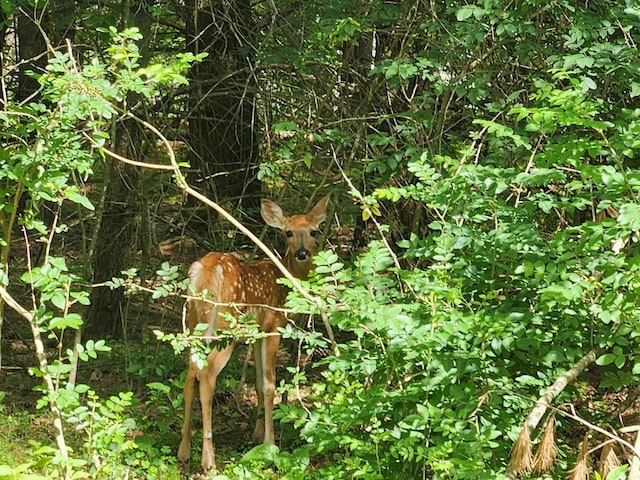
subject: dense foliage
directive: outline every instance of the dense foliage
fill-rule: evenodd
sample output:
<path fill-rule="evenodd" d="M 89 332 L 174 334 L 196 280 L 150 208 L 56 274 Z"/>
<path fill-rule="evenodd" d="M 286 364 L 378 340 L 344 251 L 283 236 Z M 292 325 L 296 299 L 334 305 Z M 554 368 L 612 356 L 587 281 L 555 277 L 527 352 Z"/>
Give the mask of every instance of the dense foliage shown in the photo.
<path fill-rule="evenodd" d="M 257 26 L 250 55 L 256 108 L 254 127 L 262 132 L 259 174 L 265 195 L 289 197 L 292 210 L 320 191 L 332 191 L 334 211 L 354 248 L 343 255 L 327 250 L 316 257 L 317 271 L 304 285 L 319 304 L 292 293 L 288 305 L 294 312 L 325 312 L 339 342 L 310 375 L 298 363 L 290 367 L 289 403 L 276 409 L 283 430 L 294 429 L 295 440 L 278 447 L 257 447 L 224 471 L 225 478 L 503 478 L 522 422 L 541 393 L 588 352 L 597 349 L 599 369 L 591 382 L 602 392 L 623 392 L 638 385 L 640 370 L 638 317 L 640 194 L 640 109 L 639 8 L 630 2 L 596 1 L 486 0 L 479 2 L 256 2 L 249 13 Z M 132 221 L 149 215 L 149 204 L 159 205 L 151 223 L 170 223 L 160 205 L 186 209 L 173 182 L 184 178 L 165 137 L 189 143 L 178 117 L 187 110 L 188 68 L 207 56 L 169 53 L 183 45 L 166 33 L 180 18 L 181 11 L 159 2 L 145 11 L 144 26 L 138 11 L 119 24 L 118 5 L 79 5 L 75 12 L 81 49 L 49 46 L 47 71 L 25 74 L 38 79 L 38 94 L 24 100 L 9 88 L 3 99 L 0 163 L 0 243 L 3 302 L 30 324 L 40 363 L 32 371 L 44 380 L 41 406 L 48 406 L 56 424 L 56 449 L 34 442 L 32 459 L 15 466 L 0 458 L 0 478 L 110 478 L 175 476 L 171 427 L 134 420 L 136 400 L 130 391 L 101 400 L 92 385 L 75 382 L 77 361 L 91 362 L 109 348 L 105 339 L 79 341 L 85 307 L 89 302 L 92 246 L 102 232 L 87 212 L 101 211 L 120 158 L 114 154 L 133 120 L 147 132 L 134 160 L 174 173 L 136 178 L 139 211 Z M 124 280 L 109 281 L 111 287 L 131 286 L 146 302 L 175 297 L 187 290 L 179 268 L 157 263 L 159 285 L 149 289 L 143 273 L 150 255 L 138 238 Z M 553 476 L 571 469 L 585 428 L 576 415 L 617 430 L 621 410 L 593 417 L 593 411 L 559 409 L 562 455 L 555 461 Z M 179 382 L 163 378 L 146 387 L 143 398 L 171 417 L 179 406 Z M 283 334 L 300 340 L 309 352 L 331 345 L 321 333 L 290 327 Z M 228 248 L 227 226 L 218 227 L 219 238 L 202 239 L 212 230 L 198 231 L 185 220 L 180 226 L 201 244 Z M 86 243 L 72 259 L 63 239 L 79 228 Z M 581 387 L 571 385 L 554 404 L 580 404 Z M 6 2 L 1 6 L 6 27 L 25 2 Z M 183 351 L 187 336 L 158 334 Z M 229 65 L 228 78 L 240 79 L 245 70 Z M 54 346 L 55 358 L 45 356 L 43 340 Z M 67 451 L 71 428 L 78 446 Z M 167 368 L 155 366 L 154 373 L 168 378 Z M 130 373 L 150 366 L 129 364 Z"/>
<path fill-rule="evenodd" d="M 338 23 L 334 34 L 349 32 L 352 40 L 373 32 L 396 56 L 376 58 L 368 75 L 373 96 L 383 89 L 390 99 L 388 114 L 366 113 L 377 119 L 351 137 L 338 130 L 341 146 L 336 147 L 336 130 L 321 130 L 335 147 L 363 156 L 363 217 L 387 215 L 391 230 L 385 237 L 400 240 L 391 245 L 374 242 L 348 268 L 332 257 L 323 258 L 315 292 L 325 297 L 335 325 L 356 338 L 341 345 L 341 355 L 326 360 L 325 382 L 316 385 L 314 408 L 280 408 L 284 419 L 294 421 L 315 452 L 332 455 L 324 472 L 333 478 L 418 478 L 496 478 L 503 472 L 522 420 L 536 396 L 589 351 L 597 346 L 606 352 L 597 362 L 605 367 L 600 387 L 617 390 L 638 382 L 637 333 L 637 146 L 637 10 L 608 2 L 584 5 L 525 2 L 513 9 L 498 1 L 473 5 L 430 5 L 425 14 L 398 6 L 385 10 L 386 17 Z M 404 41 L 398 51 L 385 42 L 390 20 L 412 15 L 413 30 L 393 33 Z M 408 207 L 414 209 L 408 223 L 401 213 Z"/>

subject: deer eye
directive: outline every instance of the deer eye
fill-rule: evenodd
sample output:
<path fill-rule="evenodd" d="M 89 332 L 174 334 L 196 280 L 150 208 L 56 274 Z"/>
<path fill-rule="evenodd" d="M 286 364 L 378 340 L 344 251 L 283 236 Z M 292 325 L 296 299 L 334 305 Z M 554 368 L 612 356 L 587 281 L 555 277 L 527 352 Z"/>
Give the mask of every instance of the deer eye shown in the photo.
<path fill-rule="evenodd" d="M 317 237 L 319 232 L 316 230 L 312 230 L 308 233 L 310 233 L 310 236 L 314 238 Z"/>
<path fill-rule="evenodd" d="M 291 230 L 287 230 L 285 233 L 285 234 L 287 238 L 291 238 L 293 236 L 293 232 Z"/>

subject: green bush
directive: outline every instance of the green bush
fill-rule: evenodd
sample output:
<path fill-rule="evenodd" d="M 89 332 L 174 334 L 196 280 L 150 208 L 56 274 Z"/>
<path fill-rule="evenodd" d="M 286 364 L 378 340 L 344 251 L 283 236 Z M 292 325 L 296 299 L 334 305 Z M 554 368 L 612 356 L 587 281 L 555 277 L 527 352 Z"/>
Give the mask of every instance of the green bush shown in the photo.
<path fill-rule="evenodd" d="M 517 120 L 518 130 L 493 122 L 476 122 L 487 130 L 487 151 L 480 162 L 470 162 L 464 147 L 457 157 L 418 155 L 406 165 L 415 178 L 409 186 L 378 188 L 368 203 L 412 199 L 431 216 L 426 237 L 413 234 L 391 251 L 384 242 L 375 241 L 347 268 L 332 253 L 318 256 L 318 274 L 311 280 L 312 292 L 322 298 L 333 326 L 352 335 L 353 339 L 338 345 L 340 355 L 324 359 L 323 381 L 314 383 L 307 407 L 296 404 L 279 407 L 281 420 L 293 423 L 318 458 L 326 459 L 327 466 L 313 471 L 316 478 L 499 478 L 504 471 L 521 422 L 541 392 L 594 346 L 606 350 L 597 363 L 617 367 L 606 371 L 601 386 L 620 389 L 639 382 L 638 331 L 638 231 L 640 212 L 636 199 L 640 191 L 639 172 L 619 153 L 626 144 L 628 159 L 638 146 L 629 147 L 624 132 L 635 128 L 626 111 L 608 111 L 585 82 L 559 71 L 554 74 L 555 83 L 539 82 L 530 104 L 512 107 L 509 117 Z M 497 159 L 503 150 L 515 152 L 525 160 L 536 147 L 535 162 L 502 162 Z M 533 146 L 541 131 L 546 133 L 545 148 Z M 598 218 L 609 207 L 620 213 L 614 218 Z M 300 298 L 289 303 L 298 309 L 308 308 Z M 558 401 L 570 400 L 571 389 Z"/>

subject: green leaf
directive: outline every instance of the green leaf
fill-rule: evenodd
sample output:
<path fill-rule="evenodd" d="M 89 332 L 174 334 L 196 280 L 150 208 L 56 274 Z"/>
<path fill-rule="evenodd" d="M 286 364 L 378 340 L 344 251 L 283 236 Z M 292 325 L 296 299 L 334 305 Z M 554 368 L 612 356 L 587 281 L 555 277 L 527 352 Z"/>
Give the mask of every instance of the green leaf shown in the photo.
<path fill-rule="evenodd" d="M 267 464 L 272 464 L 275 460 L 276 456 L 279 454 L 280 450 L 276 445 L 262 444 L 254 447 L 250 450 L 241 458 L 240 463 L 247 464 L 255 462 L 259 462 Z"/>
<path fill-rule="evenodd" d="M 297 124 L 291 121 L 282 121 L 284 122 L 279 122 L 274 124 L 273 127 L 272 127 L 275 133 L 282 133 L 295 132 L 299 129 L 298 128 Z"/>
<path fill-rule="evenodd" d="M 296 479 L 300 477 L 300 472 L 304 471 L 307 469 L 310 462 L 309 455 L 306 450 L 299 449 L 290 454 L 287 452 L 280 452 L 274 459 L 275 466 L 282 472 L 289 472 L 292 476 L 284 478 Z M 293 475 L 295 473 L 298 475 Z"/>
<path fill-rule="evenodd" d="M 306 152 L 303 157 L 303 161 L 306 167 L 310 169 L 312 165 L 312 163 L 313 157 L 311 153 L 307 152 Z"/>
<path fill-rule="evenodd" d="M 616 360 L 616 355 L 609 353 L 607 353 L 602 355 L 596 360 L 596 364 L 602 366 L 608 365 L 612 363 Z"/>
<path fill-rule="evenodd" d="M 63 317 L 54 317 L 50 320 L 48 325 L 49 329 L 63 329 L 68 328 L 77 329 L 81 327 L 83 323 L 82 317 L 76 313 L 71 313 Z"/>
<path fill-rule="evenodd" d="M 485 12 L 485 10 L 481 8 L 476 5 L 466 5 L 457 10 L 456 14 L 456 18 L 459 22 L 466 20 L 472 16 L 476 18 L 481 18 Z"/>
<path fill-rule="evenodd" d="M 165 394 L 169 394 L 171 389 L 169 386 L 160 382 L 151 382 L 146 385 L 149 389 L 153 390 L 157 390 L 157 391 Z"/>
<path fill-rule="evenodd" d="M 64 310 L 67 304 L 67 298 L 65 293 L 63 292 L 57 292 L 51 297 L 51 301 L 54 306 L 61 310 Z"/>
<path fill-rule="evenodd" d="M 621 224 L 628 227 L 632 230 L 640 230 L 640 210 L 639 206 L 635 203 L 628 203 L 620 206 L 619 211 L 619 215 L 617 221 Z"/>
<path fill-rule="evenodd" d="M 72 201 L 83 206 L 89 210 L 94 211 L 95 207 L 87 197 L 77 192 L 71 192 L 67 194 L 67 198 Z"/>
<path fill-rule="evenodd" d="M 581 86 L 586 90 L 595 90 L 597 89 L 597 85 L 593 79 L 589 77 L 586 76 L 582 78 L 581 82 Z"/>
<path fill-rule="evenodd" d="M 68 269 L 66 265 L 66 261 L 64 258 L 60 257 L 50 257 L 49 259 L 49 263 L 56 268 L 62 271 L 68 271 Z"/>

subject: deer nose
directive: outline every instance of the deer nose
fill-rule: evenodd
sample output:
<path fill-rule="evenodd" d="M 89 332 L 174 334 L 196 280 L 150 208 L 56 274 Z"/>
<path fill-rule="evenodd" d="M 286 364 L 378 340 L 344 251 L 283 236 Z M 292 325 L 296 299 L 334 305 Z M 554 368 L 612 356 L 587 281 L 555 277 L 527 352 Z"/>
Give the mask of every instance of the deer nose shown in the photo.
<path fill-rule="evenodd" d="M 295 258 L 299 261 L 305 261 L 309 259 L 310 257 L 310 253 L 306 248 L 302 247 L 295 252 Z"/>

